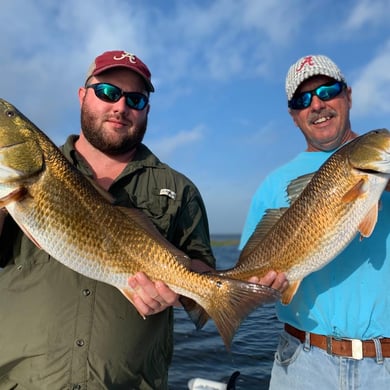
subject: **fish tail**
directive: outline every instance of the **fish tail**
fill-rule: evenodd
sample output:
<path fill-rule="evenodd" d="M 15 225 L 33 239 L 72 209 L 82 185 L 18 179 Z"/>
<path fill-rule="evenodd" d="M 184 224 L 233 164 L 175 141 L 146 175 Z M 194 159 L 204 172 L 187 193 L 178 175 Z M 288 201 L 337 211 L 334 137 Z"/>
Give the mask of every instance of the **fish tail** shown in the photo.
<path fill-rule="evenodd" d="M 196 303 L 193 299 L 183 296 L 181 296 L 180 301 L 189 316 L 195 325 L 197 330 L 200 330 L 207 322 L 210 317 L 206 311 L 200 304 Z"/>
<path fill-rule="evenodd" d="M 280 299 L 280 292 L 267 286 L 224 278 L 216 275 L 211 276 L 217 288 L 213 296 L 208 299 L 206 304 L 200 303 L 204 308 L 193 307 L 190 316 L 195 323 L 202 324 L 206 323 L 208 318 L 212 318 L 222 338 L 227 350 L 230 350 L 231 342 L 242 321 L 257 307 L 265 304 L 274 302 Z"/>
<path fill-rule="evenodd" d="M 215 310 L 214 306 L 208 313 L 214 321 L 227 349 L 230 349 L 231 342 L 234 335 L 238 329 L 242 321 L 253 311 L 258 307 L 265 304 L 274 302 L 280 299 L 280 292 L 267 286 L 235 280 L 228 280 L 227 282 L 230 286 L 231 291 L 230 293 L 222 304 L 223 310 Z"/>

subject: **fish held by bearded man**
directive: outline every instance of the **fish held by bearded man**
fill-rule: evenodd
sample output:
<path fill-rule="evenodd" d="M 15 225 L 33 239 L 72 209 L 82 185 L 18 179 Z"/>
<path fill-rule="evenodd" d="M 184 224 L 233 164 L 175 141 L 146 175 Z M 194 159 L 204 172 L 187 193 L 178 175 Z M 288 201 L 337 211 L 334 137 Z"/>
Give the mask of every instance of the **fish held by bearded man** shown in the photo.
<path fill-rule="evenodd" d="M 227 348 L 244 318 L 259 305 L 272 302 L 280 298 L 279 292 L 268 287 L 210 274 L 202 274 L 189 270 L 190 259 L 161 235 L 150 220 L 139 210 L 114 206 L 78 171 L 66 159 L 61 152 L 42 131 L 7 101 L 0 99 L 0 207 L 4 207 L 28 237 L 38 246 L 64 265 L 83 275 L 116 286 L 131 302 L 134 292 L 128 284 L 129 276 L 141 271 L 146 273 L 152 281 L 160 280 L 183 297 L 182 304 L 199 330 L 211 316 Z"/>

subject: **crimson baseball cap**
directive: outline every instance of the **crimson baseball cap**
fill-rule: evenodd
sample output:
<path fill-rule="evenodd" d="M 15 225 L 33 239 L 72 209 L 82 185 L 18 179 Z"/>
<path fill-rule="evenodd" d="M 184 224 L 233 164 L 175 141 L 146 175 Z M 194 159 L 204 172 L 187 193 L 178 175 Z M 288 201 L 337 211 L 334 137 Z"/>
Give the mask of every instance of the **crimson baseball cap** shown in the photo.
<path fill-rule="evenodd" d="M 149 92 L 154 92 L 154 88 L 151 82 L 151 74 L 147 66 L 135 55 L 131 53 L 124 51 L 107 51 L 96 57 L 92 64 L 90 66 L 87 73 L 86 78 L 86 82 L 91 76 L 96 76 L 109 69 L 120 67 L 127 68 L 135 72 L 141 76 L 145 82 L 147 88 Z"/>

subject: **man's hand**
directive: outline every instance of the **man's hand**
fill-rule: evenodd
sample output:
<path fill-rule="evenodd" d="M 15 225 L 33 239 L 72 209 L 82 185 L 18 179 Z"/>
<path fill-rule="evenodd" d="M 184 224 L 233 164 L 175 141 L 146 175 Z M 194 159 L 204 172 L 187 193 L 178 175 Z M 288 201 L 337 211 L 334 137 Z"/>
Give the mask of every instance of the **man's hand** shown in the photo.
<path fill-rule="evenodd" d="M 249 282 L 255 283 L 267 286 L 278 290 L 282 293 L 287 289 L 288 285 L 288 281 L 285 274 L 283 273 L 277 273 L 274 271 L 269 271 L 265 276 L 261 278 L 255 277 L 249 278 Z"/>
<path fill-rule="evenodd" d="M 128 279 L 129 286 L 135 291 L 133 298 L 134 305 L 139 313 L 143 317 L 161 312 L 162 311 L 171 306 L 181 307 L 181 303 L 179 301 L 179 294 L 177 294 L 167 286 L 164 282 L 160 281 L 152 282 L 146 274 L 142 272 L 139 272 Z M 201 273 L 213 270 L 213 268 L 199 260 L 191 260 L 191 270 Z"/>
<path fill-rule="evenodd" d="M 158 313 L 173 305 L 178 306 L 180 305 L 178 301 L 179 295 L 170 289 L 166 284 L 161 281 L 152 282 L 143 272 L 139 272 L 128 279 L 129 286 L 133 289 L 135 293 L 133 297 L 133 301 L 134 305 L 141 316 L 146 316 Z"/>
<path fill-rule="evenodd" d="M 177 294 L 167 286 L 164 282 L 160 281 L 153 282 L 143 272 L 139 272 L 128 279 L 129 286 L 134 290 L 133 303 L 140 315 L 145 316 L 156 314 L 171 306 L 181 306 L 179 299 L 179 294 Z M 288 286 L 288 282 L 284 273 L 276 273 L 275 271 L 271 271 L 261 278 L 255 277 L 250 278 L 249 282 L 268 286 L 278 290 L 281 292 L 285 291 Z M 194 261 L 193 259 L 191 267 L 194 271 L 201 272 L 206 272 L 214 269 L 213 268 L 200 261 Z"/>

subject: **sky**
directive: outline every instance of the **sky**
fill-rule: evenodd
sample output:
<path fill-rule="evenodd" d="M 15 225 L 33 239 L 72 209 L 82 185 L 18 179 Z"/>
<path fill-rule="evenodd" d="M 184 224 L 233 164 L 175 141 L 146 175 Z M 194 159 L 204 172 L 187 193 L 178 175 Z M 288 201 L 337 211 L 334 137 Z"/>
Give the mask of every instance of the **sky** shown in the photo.
<path fill-rule="evenodd" d="M 277 167 L 285 163 L 306 147 L 303 137 L 288 115 L 285 91 L 285 78 L 289 67 L 300 57 L 311 54 L 324 54 L 333 59 L 341 69 L 353 91 L 352 129 L 359 134 L 377 128 L 390 127 L 390 0 L 153 0 L 3 0 L 0 15 L 0 77 L 1 97 L 13 104 L 52 139 L 58 145 L 63 144 L 69 134 L 78 134 L 80 113 L 77 91 L 84 83 L 87 69 L 96 56 L 107 50 L 125 50 L 138 56 L 149 66 L 156 92 L 152 94 L 147 133 L 143 141 L 162 160 L 191 179 L 201 192 L 207 210 L 211 234 L 239 234 L 243 227 L 252 196 L 263 178 Z"/>

